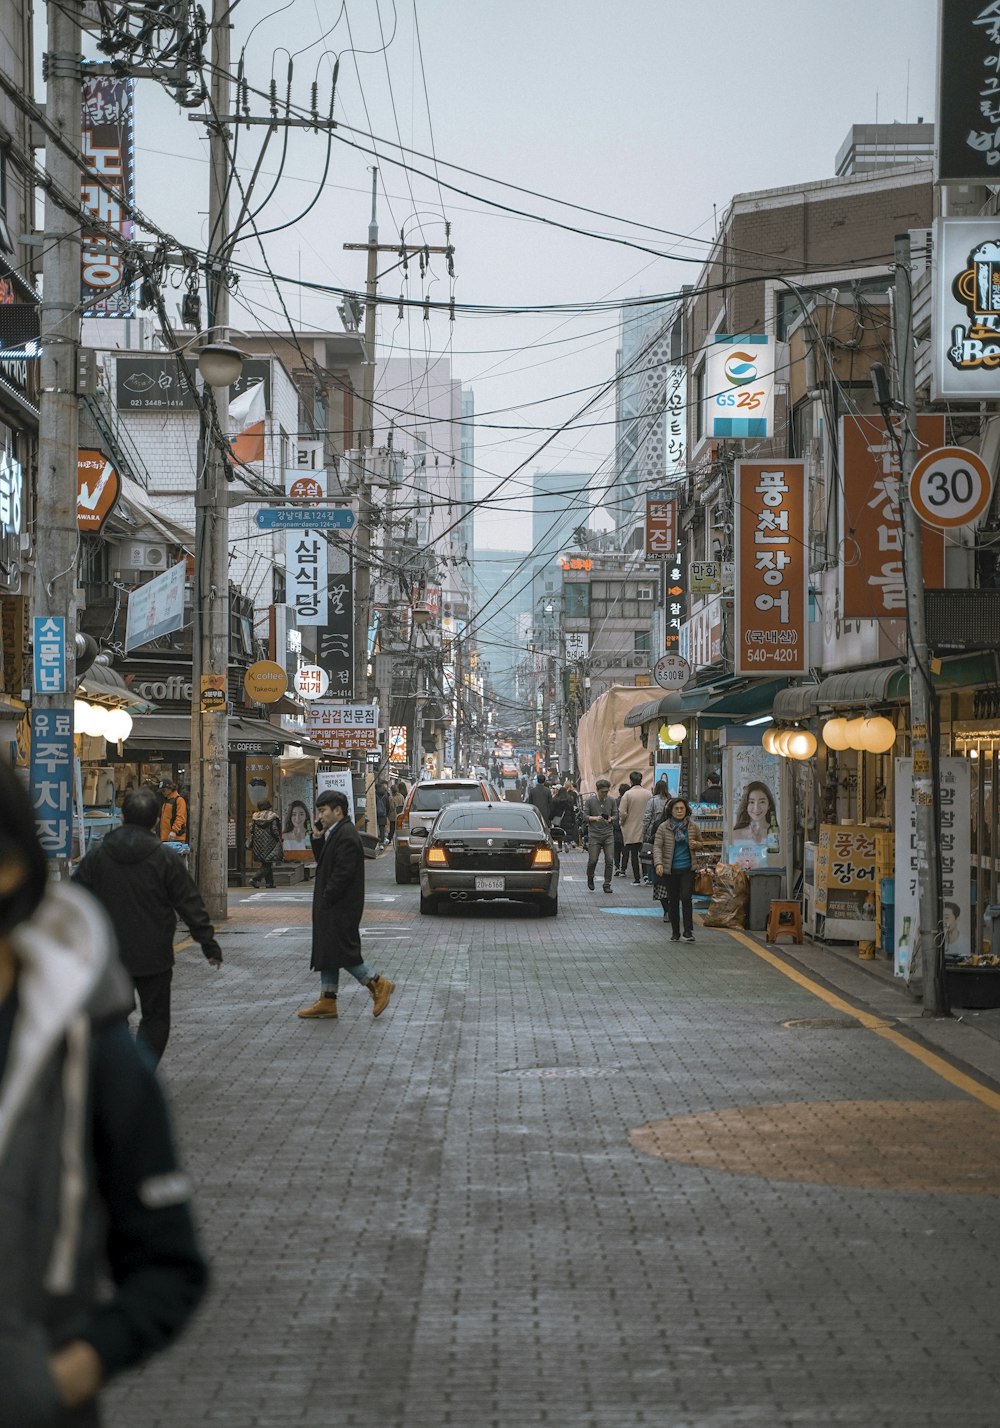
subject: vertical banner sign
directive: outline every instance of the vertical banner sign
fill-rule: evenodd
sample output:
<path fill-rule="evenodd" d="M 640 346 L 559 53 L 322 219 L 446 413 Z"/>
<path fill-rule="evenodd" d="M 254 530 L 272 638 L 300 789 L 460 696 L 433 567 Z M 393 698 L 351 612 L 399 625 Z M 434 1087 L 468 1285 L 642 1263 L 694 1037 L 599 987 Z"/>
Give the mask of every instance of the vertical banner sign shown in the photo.
<path fill-rule="evenodd" d="M 682 476 L 687 470 L 687 369 L 683 363 L 674 363 L 667 367 L 664 382 L 664 417 L 665 473 L 668 478 Z"/>
<path fill-rule="evenodd" d="M 39 694 L 65 693 L 67 685 L 66 621 L 64 617 L 40 616 L 33 619 L 33 641 L 34 691 Z"/>
<path fill-rule="evenodd" d="M 963 758 L 942 757 L 939 762 L 940 831 L 939 838 L 946 963 L 966 960 L 972 953 L 974 912 L 970 905 L 971 829 L 971 784 L 969 763 Z M 917 846 L 912 759 L 895 759 L 895 904 L 894 933 L 897 950 L 907 927 L 909 932 L 909 949 L 913 950 L 918 926 L 918 869 L 926 860 L 925 851 Z"/>
<path fill-rule="evenodd" d="M 808 671 L 807 606 L 808 549 L 806 535 L 805 470 L 801 459 L 770 462 L 737 462 L 735 482 L 735 672 L 740 675 L 777 676 L 804 673 Z"/>
<path fill-rule="evenodd" d="M 842 614 L 845 619 L 906 617 L 906 598 L 903 565 L 903 535 L 900 502 L 900 473 L 898 451 L 881 417 L 843 417 L 840 444 L 842 508 Z M 944 586 L 944 532 L 921 523 L 924 586 L 933 590 Z M 917 418 L 918 455 L 944 444 L 944 416 L 922 415 Z"/>
<path fill-rule="evenodd" d="M 878 939 L 875 926 L 876 842 L 873 830 L 865 827 L 821 824 L 816 862 L 816 914 L 824 919 L 822 926 L 817 924 L 818 935 L 833 940 L 840 939 L 874 942 Z"/>
<path fill-rule="evenodd" d="M 665 586 L 664 593 L 664 649 L 666 654 L 675 655 L 680 654 L 680 643 L 681 629 L 686 617 L 687 610 L 686 587 L 683 569 L 679 553 L 674 552 L 664 569 Z"/>
<path fill-rule="evenodd" d="M 1000 221 L 994 216 L 979 218 L 936 218 L 933 229 L 932 328 L 932 400 L 995 401 L 998 366 L 1000 362 Z M 1000 184 L 1000 169 L 992 181 Z"/>
<path fill-rule="evenodd" d="M 774 404 L 774 369 L 776 358 L 776 345 L 770 337 L 758 335 L 728 336 L 716 335 L 713 346 L 706 351 L 705 372 L 706 431 L 712 438 L 731 439 L 736 438 L 751 439 L 770 438 L 773 434 Z"/>
<path fill-rule="evenodd" d="M 328 543 L 323 533 L 306 529 L 289 528 L 286 533 L 285 567 L 286 571 L 286 603 L 295 610 L 298 628 L 323 626 L 326 622 L 328 568 L 327 563 Z M 326 490 L 326 471 L 313 472 L 307 478 L 293 468 L 285 471 L 285 487 L 288 494 L 298 499 L 323 500 Z"/>
<path fill-rule="evenodd" d="M 936 129 L 937 169 L 936 178 L 939 183 L 996 184 L 1000 170 L 1000 6 L 987 0 L 941 0 L 938 60 L 938 99 Z"/>
<path fill-rule="evenodd" d="M 71 709 L 33 709 L 31 718 L 30 788 L 39 839 L 48 858 L 68 858 L 71 852 L 72 779 L 74 762 L 73 713 Z"/>
<path fill-rule="evenodd" d="M 84 77 L 82 103 L 82 157 L 86 169 L 81 188 L 81 208 L 100 222 L 102 228 L 82 229 L 81 298 L 85 317 L 130 317 L 134 315 L 132 284 L 124 281 L 125 265 L 119 245 L 115 245 L 105 230 L 110 226 L 126 241 L 133 238 L 134 224 L 130 216 L 134 195 L 134 131 L 133 118 L 134 80 L 115 76 Z"/>
<path fill-rule="evenodd" d="M 325 605 L 325 623 L 318 632 L 317 662 L 329 679 L 327 697 L 352 699 L 354 695 L 354 586 L 353 561 L 348 552 L 338 546 L 329 550 L 328 590 Z"/>
<path fill-rule="evenodd" d="M 676 552 L 678 543 L 676 515 L 677 507 L 675 499 L 667 493 L 660 492 L 647 494 L 645 517 L 646 555 L 653 557 L 670 557 Z"/>

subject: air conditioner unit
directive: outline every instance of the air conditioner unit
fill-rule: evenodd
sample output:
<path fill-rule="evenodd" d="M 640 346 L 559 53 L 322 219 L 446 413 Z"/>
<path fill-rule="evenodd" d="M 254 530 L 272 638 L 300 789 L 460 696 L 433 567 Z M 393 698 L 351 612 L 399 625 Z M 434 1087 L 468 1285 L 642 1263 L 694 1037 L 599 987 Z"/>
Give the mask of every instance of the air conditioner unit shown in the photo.
<path fill-rule="evenodd" d="M 119 548 L 120 567 L 125 570 L 163 570 L 167 568 L 168 560 L 168 550 L 165 543 L 136 542 L 125 542 Z"/>

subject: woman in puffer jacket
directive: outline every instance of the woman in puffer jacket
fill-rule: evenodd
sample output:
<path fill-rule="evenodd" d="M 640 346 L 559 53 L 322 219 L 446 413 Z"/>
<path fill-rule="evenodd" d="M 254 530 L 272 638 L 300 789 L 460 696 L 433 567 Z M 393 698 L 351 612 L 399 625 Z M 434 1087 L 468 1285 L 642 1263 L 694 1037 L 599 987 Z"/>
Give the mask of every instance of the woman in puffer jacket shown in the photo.
<path fill-rule="evenodd" d="M 656 877 L 653 896 L 664 905 L 664 920 L 670 920 L 673 942 L 681 940 L 681 914 L 683 914 L 683 941 L 694 942 L 692 897 L 696 855 L 701 843 L 701 829 L 692 821 L 687 800 L 679 797 L 671 803 L 668 813 L 659 826 L 654 839 L 653 860 Z"/>

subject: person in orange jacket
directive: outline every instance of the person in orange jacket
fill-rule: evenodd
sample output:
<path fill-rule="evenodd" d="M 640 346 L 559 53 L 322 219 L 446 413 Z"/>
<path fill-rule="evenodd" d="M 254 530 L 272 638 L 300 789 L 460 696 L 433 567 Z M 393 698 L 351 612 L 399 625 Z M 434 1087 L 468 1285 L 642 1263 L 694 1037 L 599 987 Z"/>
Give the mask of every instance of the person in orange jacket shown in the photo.
<path fill-rule="evenodd" d="M 188 842 L 188 818 L 186 801 L 175 783 L 170 780 L 161 780 L 159 787 L 161 802 L 159 833 L 161 842 L 171 841 Z"/>

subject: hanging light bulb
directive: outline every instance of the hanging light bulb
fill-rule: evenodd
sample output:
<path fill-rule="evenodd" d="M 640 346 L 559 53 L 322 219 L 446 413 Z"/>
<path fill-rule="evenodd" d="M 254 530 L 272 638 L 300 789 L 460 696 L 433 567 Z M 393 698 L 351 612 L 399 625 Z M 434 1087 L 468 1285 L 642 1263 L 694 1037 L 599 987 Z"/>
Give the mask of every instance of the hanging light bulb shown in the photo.
<path fill-rule="evenodd" d="M 686 736 L 687 732 L 686 726 L 681 723 L 676 723 L 668 726 L 668 736 L 671 741 L 676 744 L 681 743 Z"/>
<path fill-rule="evenodd" d="M 847 721 L 842 717 L 835 717 L 824 724 L 821 733 L 824 744 L 830 749 L 836 751 L 842 751 L 849 747 L 846 734 Z"/>
<path fill-rule="evenodd" d="M 798 760 L 806 760 L 815 754 L 817 746 L 817 741 L 811 731 L 799 729 L 792 733 L 786 744 L 788 757 Z"/>
<path fill-rule="evenodd" d="M 847 721 L 845 727 L 845 738 L 847 742 L 847 747 L 859 751 L 864 751 L 864 743 L 863 745 L 865 716 L 858 716 Z"/>
<path fill-rule="evenodd" d="M 133 721 L 131 715 L 124 709 L 116 709 L 109 712 L 105 721 L 104 736 L 109 743 L 119 744 L 129 737 L 133 727 Z"/>
<path fill-rule="evenodd" d="M 768 753 L 773 755 L 776 751 L 774 746 L 774 742 L 778 731 L 771 726 L 762 734 L 762 748 Z"/>
<path fill-rule="evenodd" d="M 864 747 L 869 752 L 879 754 L 887 752 L 894 745 L 896 738 L 896 729 L 890 720 L 881 716 L 864 719 L 863 731 Z"/>
<path fill-rule="evenodd" d="M 92 705 L 83 731 L 92 737 L 99 738 L 104 736 L 109 711 L 102 706 Z"/>
<path fill-rule="evenodd" d="M 788 756 L 788 744 L 795 731 L 791 729 L 781 729 L 775 736 L 773 742 L 774 752 L 780 757 L 784 758 Z"/>
<path fill-rule="evenodd" d="M 90 706 L 84 700 L 76 699 L 73 705 L 74 733 L 79 734 L 85 732 L 84 725 L 89 717 Z"/>

